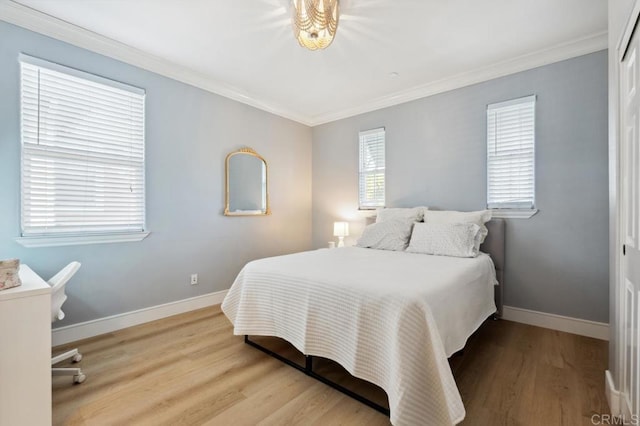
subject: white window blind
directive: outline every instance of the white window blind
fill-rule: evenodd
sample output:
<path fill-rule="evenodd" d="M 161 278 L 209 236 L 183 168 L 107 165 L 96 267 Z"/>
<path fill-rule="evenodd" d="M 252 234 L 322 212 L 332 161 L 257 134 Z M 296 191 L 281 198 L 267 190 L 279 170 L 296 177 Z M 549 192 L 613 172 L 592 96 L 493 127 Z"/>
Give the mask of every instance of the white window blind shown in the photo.
<path fill-rule="evenodd" d="M 365 131 L 359 133 L 359 165 L 359 209 L 370 209 L 380 207 L 384 207 L 385 203 L 385 128 L 376 129 Z"/>
<path fill-rule="evenodd" d="M 21 122 L 22 130 L 21 223 L 23 236 L 79 235 L 145 231 L 144 150 L 144 128 L 145 94 L 143 90 L 21 54 Z"/>
<path fill-rule="evenodd" d="M 487 106 L 487 200 L 488 208 L 511 209 L 533 209 L 535 204 L 535 96 L 530 96 Z"/>

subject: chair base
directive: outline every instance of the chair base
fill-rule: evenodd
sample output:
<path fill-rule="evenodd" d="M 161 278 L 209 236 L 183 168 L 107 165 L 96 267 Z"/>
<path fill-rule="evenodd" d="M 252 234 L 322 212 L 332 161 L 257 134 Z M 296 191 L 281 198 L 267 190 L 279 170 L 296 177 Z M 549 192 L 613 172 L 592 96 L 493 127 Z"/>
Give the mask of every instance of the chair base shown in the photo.
<path fill-rule="evenodd" d="M 81 383 L 85 381 L 86 377 L 80 368 L 52 368 L 52 376 L 73 376 L 74 383 Z M 72 359 L 73 363 L 82 361 L 82 354 L 79 353 L 77 348 L 59 355 L 52 358 L 51 364 L 54 365 L 65 360 Z"/>

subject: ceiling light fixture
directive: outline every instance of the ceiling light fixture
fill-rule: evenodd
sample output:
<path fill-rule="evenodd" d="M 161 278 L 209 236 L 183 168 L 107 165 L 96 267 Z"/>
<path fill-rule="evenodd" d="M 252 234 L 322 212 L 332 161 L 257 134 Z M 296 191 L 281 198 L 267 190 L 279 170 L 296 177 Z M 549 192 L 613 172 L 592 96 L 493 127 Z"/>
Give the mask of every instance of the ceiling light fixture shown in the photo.
<path fill-rule="evenodd" d="M 292 17 L 294 34 L 301 46 L 311 50 L 324 49 L 332 43 L 338 26 L 339 14 L 338 0 L 293 0 L 293 12 Z"/>

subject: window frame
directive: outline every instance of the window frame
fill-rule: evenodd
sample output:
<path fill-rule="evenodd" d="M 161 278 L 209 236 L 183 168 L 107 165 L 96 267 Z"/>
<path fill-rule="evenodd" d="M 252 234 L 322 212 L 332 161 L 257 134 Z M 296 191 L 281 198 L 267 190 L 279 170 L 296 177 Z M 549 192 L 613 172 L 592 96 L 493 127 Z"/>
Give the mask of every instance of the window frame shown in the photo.
<path fill-rule="evenodd" d="M 148 236 L 146 208 L 146 156 L 145 152 L 146 138 L 146 94 L 145 90 L 126 84 L 72 68 L 20 53 L 18 62 L 20 69 L 19 73 L 21 81 L 20 86 L 20 186 L 19 194 L 20 198 L 20 236 L 14 240 L 25 247 L 41 247 L 73 245 L 140 241 Z M 140 118 L 142 127 L 141 145 L 142 167 L 138 169 L 142 179 L 141 199 L 142 203 L 141 212 L 142 219 L 141 230 L 92 230 L 64 232 L 25 232 L 25 223 L 23 219 L 25 196 L 25 170 L 25 132 L 26 128 L 24 122 L 24 93 L 22 83 L 24 76 L 23 64 L 44 69 L 129 92 L 141 96 L 142 106 L 142 117 Z"/>
<path fill-rule="evenodd" d="M 386 204 L 386 127 L 379 127 L 367 130 L 360 131 L 358 135 L 358 158 L 359 162 L 358 179 L 358 210 L 366 211 L 375 210 L 379 208 L 384 208 Z M 382 145 L 384 149 L 382 157 L 383 167 L 376 167 L 376 169 L 371 171 L 363 171 L 363 157 L 363 146 L 366 136 L 379 134 L 382 133 Z M 371 172 L 378 173 L 381 171 L 383 176 L 382 200 L 376 200 L 371 203 L 363 203 L 362 190 L 365 185 L 362 180 L 365 174 L 370 174 Z"/>
<path fill-rule="evenodd" d="M 537 95 L 529 95 L 496 103 L 488 104 L 486 108 L 486 186 L 486 195 L 487 209 L 492 210 L 494 218 L 518 218 L 523 219 L 530 218 L 538 212 L 536 205 L 536 120 Z M 533 196 L 531 202 L 531 206 L 525 206 L 516 202 L 509 206 L 509 203 L 492 203 L 490 197 L 490 182 L 491 178 L 490 169 L 490 149 L 491 141 L 489 132 L 490 128 L 491 112 L 523 104 L 530 104 L 532 108 L 533 123 L 532 136 L 532 151 L 530 160 L 532 161 L 532 188 Z M 497 129 L 493 132 L 497 133 Z"/>

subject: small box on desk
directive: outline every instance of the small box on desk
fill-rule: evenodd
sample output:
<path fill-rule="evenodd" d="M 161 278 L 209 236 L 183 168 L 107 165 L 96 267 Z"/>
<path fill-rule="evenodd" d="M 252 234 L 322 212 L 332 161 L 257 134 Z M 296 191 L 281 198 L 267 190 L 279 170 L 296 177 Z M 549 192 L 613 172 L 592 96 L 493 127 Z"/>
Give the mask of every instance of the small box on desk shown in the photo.
<path fill-rule="evenodd" d="M 21 285 L 21 281 L 19 277 L 19 271 L 20 263 L 19 259 L 11 259 L 9 260 L 0 260 L 0 290 L 3 290 L 19 286 Z"/>

